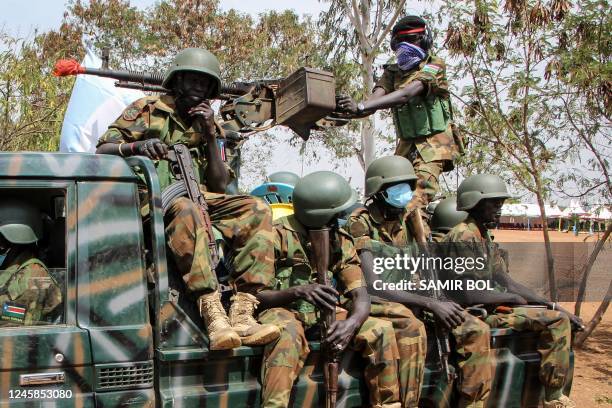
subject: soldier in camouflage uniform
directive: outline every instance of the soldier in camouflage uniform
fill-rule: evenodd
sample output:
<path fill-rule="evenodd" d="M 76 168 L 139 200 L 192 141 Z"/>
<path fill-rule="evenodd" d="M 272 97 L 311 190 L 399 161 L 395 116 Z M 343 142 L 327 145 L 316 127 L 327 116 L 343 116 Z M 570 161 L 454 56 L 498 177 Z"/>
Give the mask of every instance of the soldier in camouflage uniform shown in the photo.
<path fill-rule="evenodd" d="M 505 269 L 505 263 L 492 241 L 488 226 L 493 224 L 498 217 L 504 200 L 509 197 L 505 184 L 497 175 L 483 174 L 469 177 L 462 182 L 458 189 L 457 202 L 457 210 L 469 212 L 468 218 L 451 229 L 443 240 L 447 247 L 448 255 L 459 257 L 481 257 L 487 260 L 484 268 L 480 269 L 476 266 L 459 275 L 449 272 L 448 279 L 481 279 L 491 281 L 494 291 L 449 291 L 449 295 L 464 305 L 484 304 L 491 312 L 485 321 L 493 328 L 511 328 L 518 331 L 536 331 L 540 333 L 538 349 L 541 356 L 540 379 L 545 387 L 545 396 L 544 407 L 574 407 L 575 405 L 562 391 L 568 375 L 572 324 L 578 327 L 582 326 L 581 320 L 557 305 L 536 294 L 530 289 L 512 280 Z M 528 303 L 545 306 L 546 308 L 520 307 Z"/>
<path fill-rule="evenodd" d="M 50 323 L 49 320 L 62 304 L 62 293 L 60 287 L 50 274 L 45 265 L 36 255 L 36 244 L 42 237 L 42 223 L 40 211 L 28 203 L 20 200 L 3 198 L 0 204 L 0 327 L 27 326 Z"/>
<path fill-rule="evenodd" d="M 263 306 L 269 308 L 260 315 L 261 322 L 281 322 L 282 334 L 277 343 L 266 346 L 264 362 L 262 367 L 263 405 L 267 407 L 283 407 L 288 405 L 292 386 L 310 350 L 303 331 L 317 324 L 317 309 L 335 309 L 338 314 L 337 320 L 328 331 L 327 340 L 333 350 L 340 352 L 348 346 L 358 351 L 365 359 L 367 363 L 364 375 L 369 389 L 370 407 L 400 407 L 400 388 L 398 382 L 398 347 L 391 322 L 369 317 L 370 301 L 362 276 L 359 259 L 350 236 L 338 227 L 337 220 L 339 214 L 355 203 L 356 193 L 342 177 L 332 172 L 316 172 L 302 178 L 295 187 L 294 194 L 295 214 L 275 221 L 276 282 L 273 290 L 259 292 L 258 296 Z M 313 278 L 313 255 L 307 230 L 330 226 L 330 241 L 331 245 L 330 270 L 336 283 L 336 288 L 317 284 Z M 348 301 L 342 303 L 342 309 L 336 307 L 339 293 Z"/>
<path fill-rule="evenodd" d="M 429 27 L 422 18 L 415 16 L 407 16 L 398 21 L 391 31 L 391 48 L 397 55 L 397 63 L 385 65 L 383 75 L 375 85 L 372 95 L 364 102 L 357 104 L 350 98 L 341 98 L 338 102 L 338 108 L 359 116 L 373 113 L 377 110 L 391 108 L 398 139 L 395 154 L 411 159 L 418 178 L 415 193 L 409 209 L 420 208 L 424 211 L 427 205 L 439 190 L 439 177 L 441 173 L 453 169 L 453 161 L 459 154 L 462 147 L 457 135 L 457 142 L 451 126 L 452 112 L 444 61 L 429 52 L 433 42 Z"/>
<path fill-rule="evenodd" d="M 370 289 L 373 295 L 372 316 L 386 319 L 386 310 L 401 308 L 407 312 L 402 313 L 411 322 L 402 333 L 395 330 L 400 345 L 401 365 L 410 372 L 412 377 L 411 390 L 416 390 L 416 400 L 423 376 L 426 351 L 426 333 L 423 325 L 406 306 L 428 311 L 454 335 L 457 345 L 457 361 L 459 368 L 459 389 L 461 396 L 460 406 L 483 407 L 491 387 L 490 339 L 488 326 L 465 311 L 453 301 L 438 301 L 416 293 Z M 367 250 L 386 245 L 387 256 L 392 258 L 397 251 L 395 248 L 411 248 L 411 252 L 416 255 L 415 235 L 410 228 L 406 206 L 411 196 L 408 192 L 414 188 L 417 177 L 409 160 L 400 156 L 387 156 L 373 161 L 366 171 L 366 207 L 357 209 L 349 217 L 347 229 L 356 241 L 356 246 L 361 255 L 364 274 L 369 284 L 382 277 L 373 274 L 368 266 L 372 260 L 366 261 Z M 407 406 L 417 405 L 408 401 Z M 413 374 L 420 373 L 420 377 Z"/>
<path fill-rule="evenodd" d="M 206 50 L 192 48 L 181 51 L 174 59 L 164 79 L 163 86 L 171 90 L 171 95 L 144 97 L 131 104 L 99 140 L 97 152 L 122 156 L 143 155 L 155 160 L 162 190 L 173 181 L 166 158 L 169 146 L 180 142 L 191 148 L 194 169 L 209 208 L 210 218 L 213 224 L 230 244 L 235 252 L 232 282 L 237 292 L 234 297 L 229 320 L 221 304 L 217 278 L 213 269 L 203 217 L 198 207 L 186 197 L 176 198 L 165 215 L 166 231 L 170 252 L 191 296 L 198 298 L 200 311 L 208 331 L 211 350 L 227 349 L 239 346 L 265 344 L 279 337 L 280 331 L 273 325 L 260 325 L 245 311 L 254 309 L 258 304 L 254 294 L 268 285 L 274 276 L 273 263 L 271 211 L 267 205 L 255 197 L 223 194 L 232 172 L 221 158 L 216 138 L 223 138 L 223 131 L 216 123 L 208 99 L 217 96 L 221 86 L 219 64 L 216 58 Z"/>

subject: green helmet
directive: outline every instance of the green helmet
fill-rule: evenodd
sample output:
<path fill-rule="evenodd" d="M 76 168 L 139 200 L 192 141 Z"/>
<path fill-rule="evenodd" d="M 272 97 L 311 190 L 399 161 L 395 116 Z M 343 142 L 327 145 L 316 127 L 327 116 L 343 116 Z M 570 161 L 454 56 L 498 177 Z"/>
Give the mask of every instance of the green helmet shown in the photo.
<path fill-rule="evenodd" d="M 459 186 L 457 192 L 457 210 L 468 210 L 474 208 L 482 199 L 505 198 L 511 197 L 507 190 L 506 186 L 503 180 L 498 176 L 490 174 L 478 174 L 466 178 Z"/>
<path fill-rule="evenodd" d="M 456 206 L 457 201 L 455 197 L 449 197 L 439 202 L 434 210 L 431 222 L 431 230 L 438 232 L 449 232 L 453 227 L 467 219 L 468 213 L 464 211 L 457 211 Z"/>
<path fill-rule="evenodd" d="M 319 228 L 324 226 L 329 223 L 332 219 L 353 205 L 357 200 L 357 194 L 343 177 L 333 172 L 327 171 L 318 171 L 305 176 L 298 181 L 293 192 L 293 198 L 294 214 L 298 221 L 307 227 L 312 228 Z"/>
<path fill-rule="evenodd" d="M 42 238 L 42 220 L 40 212 L 37 208 L 24 201 L 10 198 L 11 199 L 3 199 L 0 203 L 0 234 L 8 241 L 14 244 L 30 244 L 36 242 Z"/>
<path fill-rule="evenodd" d="M 384 186 L 390 184 L 404 181 L 408 181 L 414 184 L 417 179 L 413 166 L 409 160 L 401 156 L 387 156 L 375 160 L 368 166 L 365 177 L 365 195 L 369 197 L 381 191 Z"/>
<path fill-rule="evenodd" d="M 267 182 L 274 183 L 280 183 L 287 184 L 293 186 L 299 181 L 300 177 L 296 174 L 292 172 L 286 171 L 277 172 L 270 174 L 267 178 Z"/>
<path fill-rule="evenodd" d="M 178 53 L 173 60 L 166 72 L 162 86 L 168 88 L 172 79 L 176 73 L 185 71 L 198 72 L 213 77 L 216 81 L 216 89 L 213 96 L 217 96 L 221 88 L 220 65 L 218 59 L 211 53 L 205 49 L 197 48 L 187 48 Z"/>

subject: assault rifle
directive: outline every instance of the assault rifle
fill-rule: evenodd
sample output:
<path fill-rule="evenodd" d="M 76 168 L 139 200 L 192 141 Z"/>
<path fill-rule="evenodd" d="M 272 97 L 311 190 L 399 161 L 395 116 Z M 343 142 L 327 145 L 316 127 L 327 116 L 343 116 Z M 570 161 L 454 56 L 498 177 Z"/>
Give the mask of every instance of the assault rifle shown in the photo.
<path fill-rule="evenodd" d="M 265 131 L 276 125 L 287 126 L 305 140 L 309 138 L 311 130 L 323 130 L 327 128 L 345 125 L 349 120 L 333 113 L 336 108 L 335 87 L 335 79 L 333 73 L 305 67 L 299 69 L 286 78 L 222 84 L 218 98 L 225 101 L 220 110 L 221 118 L 232 128 L 244 133 Z M 56 64 L 53 74 L 57 76 L 66 76 L 84 74 L 116 79 L 115 86 L 159 93 L 171 93 L 162 86 L 164 74 L 132 71 L 101 69 L 83 67 L 76 60 L 60 60 Z"/>
<path fill-rule="evenodd" d="M 454 381 L 455 373 L 451 371 L 448 360 L 451 351 L 448 331 L 443 328 L 440 324 L 435 324 L 435 330 L 436 344 L 438 351 L 439 358 L 442 370 L 446 373 L 448 383 Z M 427 256 L 430 252 L 428 246 L 429 238 L 428 240 L 420 210 L 417 208 L 410 214 L 409 225 L 421 251 L 424 251 Z M 438 277 L 434 261 L 434 266 L 429 271 L 429 278 L 436 283 L 433 290 L 433 298 L 437 301 L 445 301 L 437 286 Z"/>
<path fill-rule="evenodd" d="M 170 168 L 173 174 L 176 179 L 183 182 L 185 190 L 189 199 L 197 205 L 203 216 L 206 231 L 208 238 L 208 244 L 212 261 L 211 267 L 214 271 L 219 262 L 219 254 L 214 235 L 210 219 L 208 206 L 199 188 L 198 179 L 196 178 L 191 159 L 191 155 L 188 147 L 184 144 L 179 143 L 169 147 L 167 159 L 170 163 Z"/>
<path fill-rule="evenodd" d="M 325 394 L 325 408 L 335 408 L 338 389 L 338 374 L 339 360 L 337 352 L 331 349 L 330 345 L 326 342 L 327 332 L 329 328 L 335 320 L 336 314 L 335 310 L 321 309 L 322 322 L 321 327 L 321 342 L 325 359 L 323 371 L 324 372 Z M 329 286 L 328 272 L 330 256 L 330 232 L 329 228 L 323 228 L 318 230 L 309 230 L 309 236 L 313 251 L 315 267 L 319 284 Z"/>

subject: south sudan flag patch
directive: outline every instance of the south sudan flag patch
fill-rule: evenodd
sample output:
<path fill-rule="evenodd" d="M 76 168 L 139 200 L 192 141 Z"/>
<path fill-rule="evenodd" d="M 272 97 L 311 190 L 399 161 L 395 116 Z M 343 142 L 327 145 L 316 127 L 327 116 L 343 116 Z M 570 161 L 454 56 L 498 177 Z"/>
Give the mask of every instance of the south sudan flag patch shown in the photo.
<path fill-rule="evenodd" d="M 25 317 L 27 310 L 25 306 L 18 304 L 14 302 L 7 302 L 9 301 L 3 303 L 2 310 L 1 319 L 3 320 L 16 322 L 23 323 L 25 319 Z"/>
<path fill-rule="evenodd" d="M 439 73 L 442 69 L 442 67 L 438 65 L 434 64 L 426 64 L 422 69 L 423 72 L 431 73 L 431 74 L 435 75 Z"/>

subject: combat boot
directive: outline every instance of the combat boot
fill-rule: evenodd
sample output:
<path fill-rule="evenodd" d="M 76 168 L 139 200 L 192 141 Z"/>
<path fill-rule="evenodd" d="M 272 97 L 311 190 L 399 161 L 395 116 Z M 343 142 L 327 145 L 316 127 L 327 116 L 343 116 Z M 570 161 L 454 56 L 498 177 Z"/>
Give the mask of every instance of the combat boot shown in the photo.
<path fill-rule="evenodd" d="M 241 338 L 242 344 L 247 345 L 265 345 L 277 339 L 280 335 L 280 330 L 277 326 L 270 324 L 259 324 L 253 316 L 256 308 L 259 303 L 253 295 L 239 291 L 232 299 L 232 304 L 230 308 L 229 316 L 231 325 L 235 331 Z"/>
<path fill-rule="evenodd" d="M 571 399 L 564 395 L 563 395 L 559 398 L 554 400 L 548 401 L 544 401 L 544 405 L 543 403 L 544 408 L 574 408 L 577 406 L 576 405 Z"/>
<path fill-rule="evenodd" d="M 222 305 L 219 292 L 216 291 L 212 293 L 200 296 L 198 303 L 201 317 L 203 318 L 208 333 L 210 350 L 222 350 L 231 349 L 241 346 L 240 336 L 234 330 L 230 324 L 228 317 Z"/>

